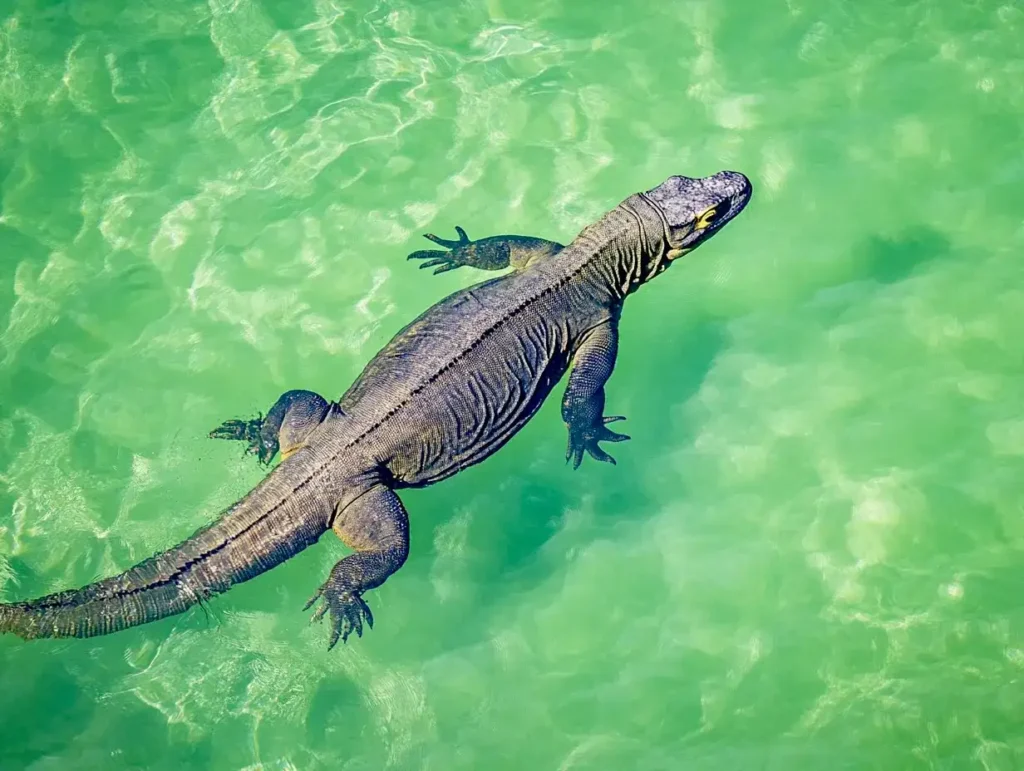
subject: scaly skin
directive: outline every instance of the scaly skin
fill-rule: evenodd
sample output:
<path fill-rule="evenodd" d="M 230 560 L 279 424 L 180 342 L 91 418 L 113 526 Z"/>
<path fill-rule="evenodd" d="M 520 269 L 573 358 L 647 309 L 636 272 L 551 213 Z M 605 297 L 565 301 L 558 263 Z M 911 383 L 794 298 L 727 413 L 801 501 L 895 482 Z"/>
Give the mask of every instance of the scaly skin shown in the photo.
<path fill-rule="evenodd" d="M 409 548 L 408 516 L 396 490 L 433 484 L 483 460 L 501 448 L 532 417 L 567 370 L 571 369 L 560 410 L 568 431 L 567 459 L 577 468 L 585 455 L 615 463 L 599 443 L 629 439 L 606 426 L 622 416 L 604 416 L 604 387 L 615 365 L 619 319 L 625 298 L 680 257 L 708 239 L 744 208 L 752 191 L 746 178 L 733 171 L 701 179 L 674 177 L 644 194 L 635 194 L 579 234 L 568 247 L 538 238 L 508 235 L 471 241 L 460 227 L 456 241 L 426 236 L 445 249 L 410 254 L 437 273 L 465 266 L 511 272 L 449 295 L 406 326 L 370 361 L 358 379 L 335 404 L 309 391 L 290 391 L 280 397 L 263 419 L 227 421 L 210 436 L 244 441 L 265 465 L 280 451 L 281 463 L 259 484 L 212 523 L 177 546 L 107 580 L 29 601 L 0 605 L 0 630 L 26 638 L 101 635 L 175 614 L 287 560 L 332 529 L 354 552 L 338 562 L 306 607 L 320 602 L 313 619 L 331 615 L 330 647 L 374 622 L 362 594 L 380 585 L 405 562 Z"/>

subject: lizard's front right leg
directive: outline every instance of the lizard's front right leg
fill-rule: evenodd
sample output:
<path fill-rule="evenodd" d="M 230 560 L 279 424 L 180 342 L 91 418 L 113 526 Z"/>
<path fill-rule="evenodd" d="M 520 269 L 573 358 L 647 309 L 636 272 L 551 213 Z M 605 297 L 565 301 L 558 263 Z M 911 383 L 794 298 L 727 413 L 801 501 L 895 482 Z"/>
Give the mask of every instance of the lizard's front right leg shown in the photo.
<path fill-rule="evenodd" d="M 268 464 L 279 449 L 283 460 L 302 447 L 310 433 L 320 424 L 330 411 L 330 404 L 318 394 L 304 390 L 291 390 L 279 397 L 266 416 L 258 416 L 251 420 L 229 420 L 209 433 L 209 437 L 243 441 L 248 444 L 246 452 L 256 454 L 261 464 Z"/>
<path fill-rule="evenodd" d="M 616 321 L 612 318 L 591 330 L 581 342 L 573 357 L 572 368 L 562 402 L 562 415 L 569 434 L 566 460 L 571 462 L 574 469 L 579 467 L 585 452 L 597 460 L 615 464 L 615 460 L 599 446 L 599 441 L 618 442 L 628 440 L 630 436 L 612 431 L 606 427 L 608 423 L 625 419 L 621 416 L 604 417 L 605 397 L 605 385 L 613 372 L 617 351 L 618 337 Z"/>
<path fill-rule="evenodd" d="M 372 629 L 374 617 L 362 596 L 366 591 L 379 587 L 404 564 L 409 552 L 409 526 L 407 512 L 394 490 L 378 484 L 336 514 L 332 527 L 341 540 L 355 552 L 335 564 L 327 580 L 309 600 L 304 609 L 309 609 L 318 599 L 322 602 L 310 620 L 319 622 L 329 611 L 332 629 L 328 649 L 333 648 L 340 638 L 344 643 L 352 632 L 362 637 L 363 621 Z"/>
<path fill-rule="evenodd" d="M 484 270 L 496 271 L 511 267 L 518 269 L 524 268 L 534 260 L 547 258 L 556 254 L 564 248 L 562 244 L 535 237 L 511 235 L 499 235 L 471 241 L 460 226 L 455 227 L 459 240 L 442 239 L 432 234 L 424 234 L 426 238 L 448 250 L 422 250 L 411 253 L 407 258 L 423 260 L 419 268 L 435 267 L 434 274 L 442 273 L 464 266 L 469 266 Z"/>

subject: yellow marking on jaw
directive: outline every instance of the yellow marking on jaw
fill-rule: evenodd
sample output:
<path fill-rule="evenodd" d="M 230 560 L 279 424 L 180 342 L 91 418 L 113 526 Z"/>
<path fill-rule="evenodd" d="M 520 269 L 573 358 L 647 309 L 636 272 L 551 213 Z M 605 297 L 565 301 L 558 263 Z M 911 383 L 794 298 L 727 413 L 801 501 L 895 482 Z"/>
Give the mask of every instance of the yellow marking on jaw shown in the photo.
<path fill-rule="evenodd" d="M 283 461 L 303 447 L 305 445 L 297 445 L 289 447 L 287 450 L 281 449 L 281 460 Z"/>
<path fill-rule="evenodd" d="M 709 227 L 717 214 L 717 210 L 716 207 L 711 207 L 701 214 L 698 218 L 695 227 L 696 229 L 701 230 Z"/>

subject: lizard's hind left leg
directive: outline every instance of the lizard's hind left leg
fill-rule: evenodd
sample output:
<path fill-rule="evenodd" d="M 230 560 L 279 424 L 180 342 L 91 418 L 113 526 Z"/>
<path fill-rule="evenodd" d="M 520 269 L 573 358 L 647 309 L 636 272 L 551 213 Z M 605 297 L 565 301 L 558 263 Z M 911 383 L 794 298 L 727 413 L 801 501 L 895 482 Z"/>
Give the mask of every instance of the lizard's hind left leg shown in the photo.
<path fill-rule="evenodd" d="M 409 532 L 408 515 L 401 501 L 393 490 L 377 484 L 336 514 L 332 527 L 341 540 L 355 551 L 335 564 L 328 578 L 306 604 L 306 610 L 320 600 L 320 604 L 310 620 L 318 621 L 329 612 L 331 627 L 329 650 L 340 640 L 344 643 L 352 632 L 362 637 L 364 621 L 372 629 L 373 616 L 363 597 L 364 593 L 381 585 L 405 563 L 409 552 Z"/>
<path fill-rule="evenodd" d="M 322 397 L 314 392 L 303 390 L 292 390 L 283 394 L 271 408 L 266 417 L 258 416 L 251 420 L 229 420 L 209 433 L 209 437 L 243 441 L 248 444 L 246 452 L 256 454 L 261 463 L 267 464 L 280 449 L 282 460 L 302 447 L 310 433 L 320 424 L 330 411 L 330 404 Z"/>

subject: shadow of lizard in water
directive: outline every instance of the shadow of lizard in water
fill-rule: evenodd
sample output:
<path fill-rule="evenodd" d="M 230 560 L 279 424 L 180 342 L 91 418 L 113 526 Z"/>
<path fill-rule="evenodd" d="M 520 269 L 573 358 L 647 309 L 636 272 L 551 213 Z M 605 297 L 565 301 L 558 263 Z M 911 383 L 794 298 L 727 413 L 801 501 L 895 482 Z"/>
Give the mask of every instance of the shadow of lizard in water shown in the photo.
<path fill-rule="evenodd" d="M 685 430 L 666 431 L 670 411 L 696 394 L 725 340 L 720 322 L 708 319 L 684 320 L 671 337 L 671 346 L 666 346 L 664 329 L 658 324 L 644 324 L 641 317 L 636 325 L 625 323 L 619 361 L 608 387 L 608 412 L 626 415 L 632 441 L 617 445 L 615 467 L 588 459 L 575 472 L 565 461 L 566 442 L 557 399 L 552 399 L 507 447 L 498 461 L 468 469 L 442 485 L 406 494 L 417 510 L 425 536 L 413 550 L 405 570 L 410 576 L 418 574 L 417 587 L 404 586 L 403 593 L 412 604 L 427 603 L 438 608 L 430 630 L 418 628 L 417 643 L 435 651 L 487 636 L 494 621 L 489 609 L 503 604 L 502 597 L 529 593 L 566 569 L 565 548 L 609 537 L 628 517 L 640 520 L 654 512 L 654 502 L 647 500 L 646 472 L 667 449 L 685 440 Z M 440 573 L 447 581 L 466 582 L 461 599 L 439 603 L 430 586 Z M 451 554 L 442 553 L 453 532 L 459 544 Z M 562 543 L 557 536 L 566 527 L 574 531 Z M 458 615 L 458 623 L 452 623 L 448 614 Z"/>
<path fill-rule="evenodd" d="M 872 235 L 850 247 L 845 269 L 832 280 L 808 288 L 807 292 L 793 299 L 791 308 L 800 312 L 812 307 L 818 323 L 826 326 L 839 320 L 848 312 L 863 303 L 874 294 L 908 280 L 939 263 L 953 258 L 953 245 L 943 234 L 928 226 L 919 225 L 905 229 L 896 236 Z"/>
<path fill-rule="evenodd" d="M 923 266 L 930 265 L 948 258 L 951 252 L 951 243 L 942 233 L 928 226 L 919 225 L 908 229 L 893 237 L 871 236 L 853 249 L 853 267 L 864 279 L 872 279 L 883 284 L 892 284 L 907 279 Z"/>
<path fill-rule="evenodd" d="M 906 229 L 893 236 L 873 235 L 852 246 L 848 253 L 846 270 L 840 272 L 834 279 L 808 288 L 810 297 L 799 297 L 794 299 L 794 304 L 808 300 L 827 300 L 840 298 L 849 293 L 861 297 L 864 291 L 873 291 L 885 286 L 890 286 L 911 278 L 926 268 L 951 258 L 954 247 L 945 235 L 929 226 L 917 225 Z"/>

